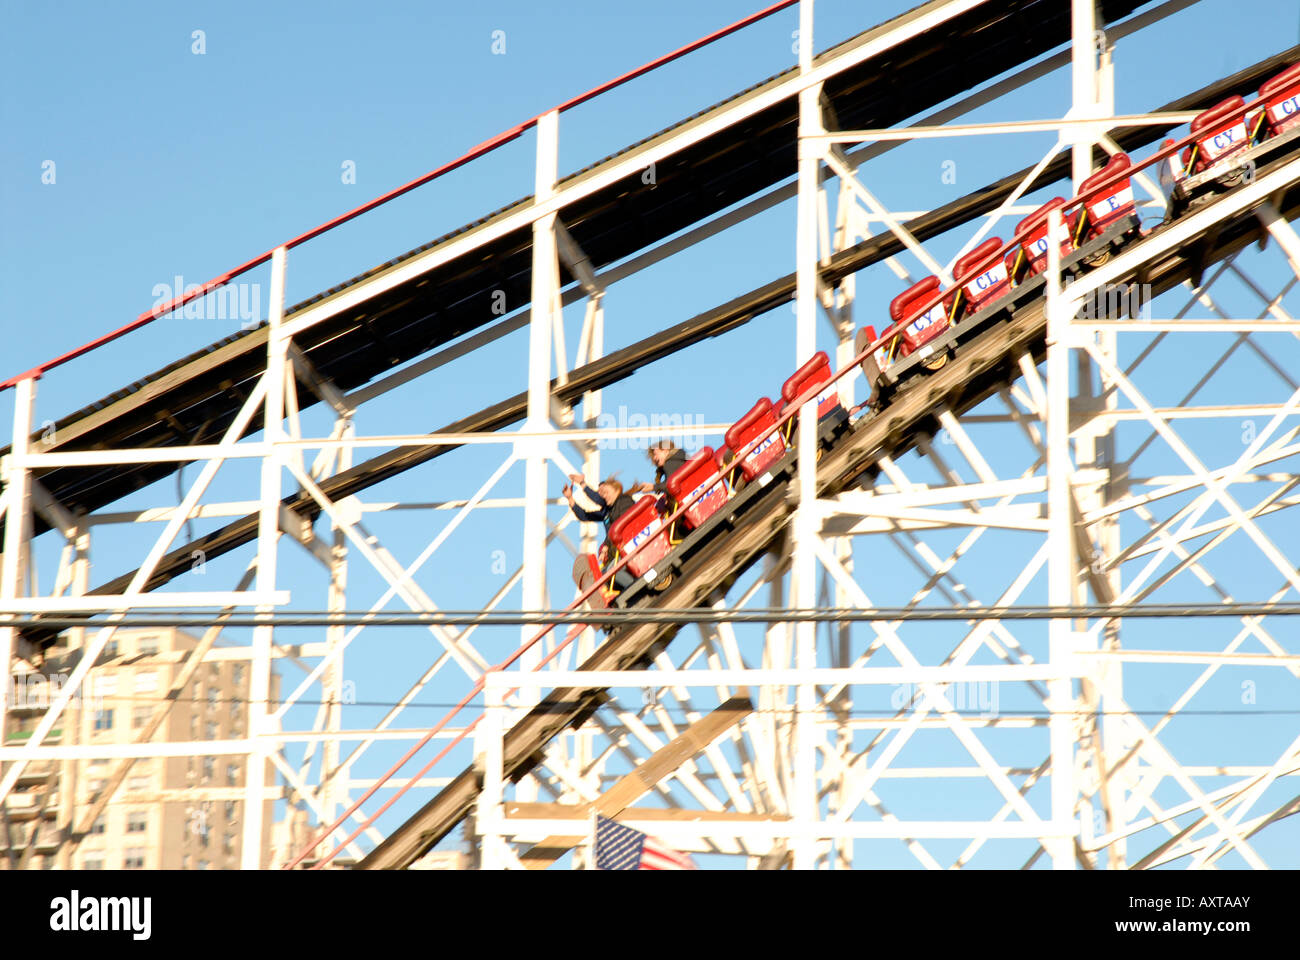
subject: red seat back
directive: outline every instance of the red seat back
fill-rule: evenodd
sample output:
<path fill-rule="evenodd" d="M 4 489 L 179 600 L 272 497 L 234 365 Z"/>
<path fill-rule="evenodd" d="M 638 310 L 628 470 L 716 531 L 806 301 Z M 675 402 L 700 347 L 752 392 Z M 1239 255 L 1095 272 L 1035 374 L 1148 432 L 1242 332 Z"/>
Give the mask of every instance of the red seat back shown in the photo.
<path fill-rule="evenodd" d="M 643 495 L 610 526 L 609 538 L 624 556 L 632 554 L 649 541 L 648 545 L 629 560 L 628 567 L 634 575 L 640 576 L 648 570 L 671 549 L 668 532 L 659 513 L 657 497 Z"/>
<path fill-rule="evenodd" d="M 1057 196 L 1020 222 L 1016 230 L 1017 236 L 1028 229 L 1029 233 L 1022 241 L 1021 249 L 1031 274 L 1041 273 L 1046 267 L 1048 250 L 1047 232 L 1048 228 L 1048 216 L 1051 211 L 1063 207 L 1067 201 Z M 1063 256 L 1074 250 L 1070 239 L 1073 235 L 1077 217 L 1074 212 L 1062 217 L 1067 231 L 1061 243 L 1061 252 Z"/>
<path fill-rule="evenodd" d="M 1010 286 L 1009 265 L 999 252 L 1004 244 L 999 238 L 991 237 L 980 244 L 955 263 L 955 278 L 959 280 L 973 271 L 979 271 L 975 277 L 962 286 L 964 310 L 967 315 L 975 313 L 984 306 L 1006 293 Z"/>
<path fill-rule="evenodd" d="M 1119 220 L 1137 212 L 1130 178 L 1122 175 L 1130 169 L 1132 165 L 1127 153 L 1119 152 L 1114 155 L 1106 165 L 1083 181 L 1079 191 L 1087 218 L 1088 238 L 1098 236 Z M 1119 180 L 1106 186 L 1106 182 L 1118 176 Z"/>
<path fill-rule="evenodd" d="M 786 445 L 779 431 L 771 430 L 777 420 L 771 400 L 765 397 L 757 402 L 751 410 L 728 430 L 725 436 L 727 446 L 738 454 L 752 441 L 767 433 L 766 437 L 742 460 L 741 469 L 746 479 L 751 480 L 786 453 Z"/>
<path fill-rule="evenodd" d="M 902 355 L 907 356 L 948 329 L 947 305 L 951 298 L 943 298 L 928 309 L 923 309 L 941 289 L 938 277 L 930 276 L 914 284 L 891 301 L 889 311 L 890 317 L 901 330 L 903 343 Z"/>
<path fill-rule="evenodd" d="M 831 383 L 832 373 L 828 356 L 824 351 L 819 351 L 786 380 L 782 387 L 781 394 L 784 406 L 794 403 L 801 393 L 815 387 L 820 388 L 816 396 L 818 417 L 823 417 L 840 408 L 838 392 Z"/>
<path fill-rule="evenodd" d="M 1300 124 L 1300 62 L 1288 68 L 1262 85 L 1258 92 L 1266 110 L 1269 135 L 1275 135 L 1286 131 Z"/>
<path fill-rule="evenodd" d="M 686 509 L 683 515 L 688 530 L 699 526 L 728 500 L 728 492 L 713 449 L 706 446 L 699 450 L 667 479 L 667 489 L 673 500 L 680 505 L 702 490 L 708 491 Z"/>
<path fill-rule="evenodd" d="M 1195 172 L 1200 172 L 1249 148 L 1250 139 L 1246 127 L 1244 116 L 1238 116 L 1234 119 L 1224 119 L 1227 115 L 1245 106 L 1244 100 L 1240 95 L 1236 95 L 1199 114 L 1190 125 L 1191 133 L 1197 137 L 1197 157 L 1195 163 Z"/>

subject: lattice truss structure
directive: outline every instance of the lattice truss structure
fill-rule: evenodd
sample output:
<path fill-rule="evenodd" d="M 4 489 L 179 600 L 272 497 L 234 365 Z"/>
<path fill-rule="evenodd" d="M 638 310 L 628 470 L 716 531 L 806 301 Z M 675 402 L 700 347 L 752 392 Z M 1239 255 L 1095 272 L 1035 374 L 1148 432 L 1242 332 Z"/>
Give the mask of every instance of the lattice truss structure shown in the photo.
<path fill-rule="evenodd" d="M 716 616 L 686 619 L 635 658 L 599 657 L 636 625 L 603 631 L 575 622 L 504 627 L 436 619 L 439 610 L 546 611 L 570 592 L 569 563 L 601 539 L 547 490 L 561 474 L 601 475 L 601 439 L 720 434 L 727 423 L 598 430 L 603 391 L 582 377 L 604 354 L 604 297 L 621 281 L 794 197 L 797 216 L 794 302 L 793 369 L 815 352 L 820 324 L 834 331 L 841 402 L 870 418 L 853 338 L 884 306 L 855 294 L 933 275 L 951 283 L 956 263 L 916 236 L 927 214 L 887 208 L 870 161 L 912 139 L 1057 132 L 1057 143 L 990 208 L 960 219 L 961 253 L 1039 206 L 1022 199 L 1052 162 L 1066 157 L 1075 191 L 1124 132 L 1187 123 L 1198 110 L 1116 117 L 1111 64 L 1125 35 L 1160 27 L 1190 3 L 1166 2 L 1116 24 L 1100 23 L 1092 3 L 1073 0 L 1070 48 L 898 129 L 841 130 L 823 84 L 864 59 L 979 4 L 931 2 L 857 42 L 814 58 L 813 2 L 800 3 L 800 64 L 770 96 L 799 92 L 799 176 L 620 265 L 597 270 L 562 220 L 573 197 L 672 157 L 702 134 L 688 124 L 575 180 L 558 178 L 559 112 L 538 118 L 535 198 L 492 229 L 532 231 L 532 308 L 364 386 L 345 391 L 315 370 L 295 341 L 336 312 L 472 249 L 485 238 L 473 230 L 335 297 L 284 315 L 285 246 L 273 252 L 265 370 L 218 444 L 46 453 L 35 430 L 35 376 L 16 383 L 13 443 L 5 462 L 3 612 L 25 622 L 3 628 L 8 656 L 38 660 L 27 619 L 37 613 L 93 616 L 72 632 L 86 653 L 24 746 L 0 747 L 2 799 L 32 762 L 104 756 L 118 765 L 98 806 L 62 820 L 70 852 L 139 756 L 246 754 L 244 867 L 258 867 L 264 798 L 281 800 L 310 823 L 271 865 L 418 866 L 461 848 L 483 869 L 589 865 L 592 814 L 615 816 L 679 849 L 752 868 L 1035 866 L 1103 868 L 1293 866 L 1300 748 L 1294 621 L 1268 610 L 1300 599 L 1295 532 L 1300 376 L 1295 309 L 1300 247 L 1280 200 L 1300 175 L 1300 159 L 1277 164 L 1064 286 L 1053 249 L 1044 304 L 1047 348 L 1020 352 L 1006 380 L 968 409 L 946 403 L 941 369 L 921 374 L 935 399 L 880 446 L 854 486 L 828 494 L 805 469 L 789 485 L 789 517 L 754 563 L 691 605 Z M 329 611 L 381 611 L 394 602 L 423 615 L 435 655 L 370 729 L 344 726 L 344 661 L 383 655 L 359 641 L 387 628 L 360 623 L 320 625 L 308 641 L 267 619 L 236 650 L 250 662 L 252 712 L 246 738 L 196 744 L 161 743 L 165 698 L 134 746 L 53 746 L 44 742 L 121 621 L 152 608 L 212 614 L 176 690 L 212 652 L 226 623 L 286 607 L 285 568 L 308 564 L 325 582 Z M 436 384 L 442 367 L 527 326 L 526 414 L 519 428 L 395 436 L 359 433 L 358 411 L 381 396 Z M 411 556 L 386 546 L 373 518 L 410 505 L 360 493 L 333 499 L 330 484 L 375 450 L 432 450 L 474 444 L 505 453 L 464 498 L 436 505 L 449 519 Z M 74 515 L 43 488 L 38 472 L 63 465 L 201 463 L 179 506 Z M 193 519 L 257 514 L 257 532 L 231 590 L 155 589 L 154 571 Z M 419 576 L 435 553 L 456 550 L 477 511 L 521 512 L 523 559 L 491 596 L 472 597 Z M 962 125 L 964 115 L 1065 67 L 1073 79 L 1068 119 Z M 521 766 L 509 739 L 555 690 L 603 691 L 573 723 L 537 739 Z M 95 526 L 126 521 L 163 527 L 141 557 L 91 557 Z M 1133 178 L 1144 225 L 1164 218 L 1167 195 L 1150 167 Z M 254 463 L 244 501 L 209 498 L 217 472 L 234 462 Z M 1145 618 L 1144 605 L 1256 604 L 1244 614 Z M 32 518 L 41 516 L 64 545 L 54 570 L 38 576 Z M 1143 288 L 1144 269 L 1174 255 L 1199 261 L 1166 290 Z M 867 268 L 833 276 L 835 257 L 887 238 L 892 245 Z M 304 388 L 333 412 L 328 437 L 303 430 Z M 436 689 L 461 704 L 434 727 L 411 707 Z M 411 806 L 468 784 L 463 803 L 435 822 Z M 792 441 L 803 464 L 817 461 L 814 417 L 803 415 Z M 114 593 L 87 593 L 106 564 L 135 567 Z M 404 750 L 384 777 L 358 774 L 377 746 Z M 383 579 L 382 593 L 357 597 L 347 575 L 359 563 Z M 1078 609 L 1073 616 L 1027 618 L 988 610 L 1036 605 Z M 1219 231 L 1246 218 L 1258 244 L 1217 245 Z M 565 342 L 564 305 L 585 310 L 576 349 Z M 503 477 L 523 465 L 524 498 L 502 496 Z M 742 99 L 716 121 L 736 124 L 762 107 Z M 318 522 L 283 505 L 292 493 L 315 503 Z M 490 638 L 509 631 L 523 646 L 505 658 Z M 925 611 L 967 609 L 966 619 L 926 620 Z M 272 669 L 283 671 L 283 699 L 269 702 Z M 822 622 L 798 614 L 842 611 Z"/>

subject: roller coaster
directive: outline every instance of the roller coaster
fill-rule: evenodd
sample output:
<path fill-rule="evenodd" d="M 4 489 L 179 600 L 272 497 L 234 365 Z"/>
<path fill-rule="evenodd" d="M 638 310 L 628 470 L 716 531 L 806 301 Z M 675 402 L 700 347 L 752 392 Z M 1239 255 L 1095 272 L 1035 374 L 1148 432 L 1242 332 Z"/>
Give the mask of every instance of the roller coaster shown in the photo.
<path fill-rule="evenodd" d="M 580 841 L 572 829 L 612 792 L 576 776 L 554 752 L 564 736 L 620 738 L 599 722 L 616 673 L 670 671 L 662 690 L 689 682 L 664 659 L 693 612 L 718 614 L 701 649 L 733 669 L 700 672 L 701 681 L 749 705 L 661 774 L 701 800 L 690 757 L 703 754 L 728 797 L 675 820 L 632 807 L 626 815 L 704 852 L 745 853 L 752 865 L 851 866 L 853 838 L 900 839 L 913 848 L 928 836 L 1031 841 L 1058 866 L 1129 865 L 1127 850 L 1142 829 L 1170 830 L 1131 864 L 1211 863 L 1229 854 L 1257 866 L 1249 837 L 1297 809 L 1293 798 L 1248 821 L 1246 809 L 1300 768 L 1291 750 L 1217 793 L 1189 789 L 1186 804 L 1160 810 L 1133 768 L 1158 755 L 1168 777 L 1186 777 L 1153 737 L 1078 726 L 1074 706 L 1096 696 L 1124 705 L 1102 656 L 1122 616 L 1141 616 L 1118 565 L 1169 534 L 1167 523 L 1121 548 L 1107 503 L 1089 506 L 1071 482 L 1069 352 L 1089 357 L 1114 400 L 1128 383 L 1113 354 L 1069 331 L 1098 296 L 1207 289 L 1206 274 L 1269 238 L 1300 272 L 1300 244 L 1288 225 L 1300 212 L 1300 48 L 1289 48 L 1114 128 L 1100 109 L 1074 147 L 903 223 L 875 209 L 887 231 L 818 254 L 816 202 L 823 172 L 841 180 L 841 201 L 870 198 L 843 146 L 886 139 L 906 121 L 1067 45 L 1056 63 L 1073 63 L 1076 105 L 1100 106 L 1095 77 L 1108 70 L 1113 40 L 1175 16 L 1187 3 L 934 0 L 813 56 L 811 3 L 801 7 L 801 64 L 564 179 L 551 170 L 559 115 L 604 87 L 501 134 L 452 163 L 374 202 L 387 202 L 535 128 L 538 138 L 538 192 L 290 308 L 273 302 L 270 320 L 199 351 L 53 424 L 52 441 L 30 428 L 36 379 L 96 347 L 94 343 L 5 383 L 17 393 L 16 433 L 6 463 L 4 599 L 28 616 L 7 631 L 10 655 L 38 661 L 69 625 L 90 631 L 85 670 L 108 642 L 114 618 L 191 569 L 196 551 L 209 560 L 255 543 L 259 590 L 219 597 L 224 613 L 244 605 L 271 614 L 275 537 L 284 532 L 319 553 L 318 519 L 379 567 L 474 681 L 465 697 L 366 790 L 312 794 L 316 825 L 278 865 L 325 867 L 343 856 L 362 870 L 416 867 L 467 822 L 482 867 L 546 866 Z M 528 470 L 523 589 L 525 644 L 491 666 L 456 634 L 403 568 L 367 546 L 340 506 L 375 485 L 522 421 L 524 433 L 568 419 L 602 390 L 663 358 L 729 332 L 788 302 L 798 306 L 794 372 L 668 479 L 667 497 L 645 496 L 611 528 L 608 563 L 560 616 L 545 615 L 545 455 L 520 447 Z M 888 741 L 846 747 L 840 775 L 815 770 L 807 717 L 837 717 L 837 691 L 868 683 L 863 651 L 842 653 L 830 670 L 818 662 L 808 612 L 817 608 L 811 571 L 822 563 L 834 588 L 861 616 L 925 694 L 899 711 L 899 722 L 921 725 L 927 711 L 960 725 L 940 685 L 983 677 L 965 655 L 928 668 L 910 656 L 895 629 L 910 613 L 875 611 L 827 544 L 846 521 L 891 535 L 943 525 L 927 503 L 976 504 L 1018 489 L 1047 497 L 1018 521 L 1047 534 L 1052 652 L 1035 660 L 1007 642 L 997 679 L 1047 686 L 1050 758 L 1016 788 L 988 753 L 970 751 L 1022 823 L 1001 831 L 1006 812 L 961 829 L 883 815 L 858 824 L 851 812 L 881 771 L 867 760 Z M 297 411 L 322 401 L 339 415 L 338 442 L 359 403 L 434 372 L 448 357 L 526 326 L 530 331 L 529 389 L 337 472 L 292 470 L 299 491 L 288 496 L 264 475 L 258 508 L 176 548 L 171 543 L 207 486 L 201 478 L 145 561 L 62 604 L 18 605 L 25 544 L 49 530 L 73 537 L 86 517 L 204 457 L 214 472 L 222 453 L 260 433 L 272 459 L 289 393 Z M 741 203 L 760 209 L 793 196 L 799 198 L 799 270 L 602 357 L 592 350 L 556 379 L 547 360 L 559 304 L 588 298 L 588 329 L 597 329 L 604 289 L 632 259 L 681 242 L 680 230 L 719 231 Z M 1065 179 L 1074 189 L 1028 212 L 1007 242 L 990 236 L 870 313 L 876 323 L 853 323 L 842 299 L 857 275 Z M 787 673 L 753 679 L 770 716 L 789 707 L 791 723 L 741 718 L 752 705 L 725 615 L 727 595 L 762 563 L 769 583 L 790 566 L 792 602 L 765 622 L 792 625 Z M 990 399 L 1008 398 L 1019 381 L 1042 427 L 1040 472 L 998 479 L 960 426 Z M 909 451 L 932 457 L 938 432 L 949 431 L 978 478 L 974 484 L 912 485 L 897 466 Z M 474 760 L 380 838 L 373 830 L 381 815 L 462 744 L 474 743 Z M 282 289 L 286 252 L 373 203 L 275 248 L 108 336 L 120 337 L 268 262 Z M 422 750 L 441 738 L 449 742 L 377 811 L 362 808 Z M 666 750 L 708 719 L 692 707 L 684 733 L 665 720 L 641 741 Z M 1161 219 L 1144 218 L 1135 195 L 1151 172 L 1163 182 Z M 818 304 L 839 323 L 835 361 L 810 333 Z M 1004 610 L 973 607 L 963 628 L 1002 637 Z M 274 617 L 256 627 L 254 669 L 270 675 Z M 1250 446 L 1251 468 L 1291 456 L 1286 436 Z M 562 800 L 544 812 L 524 789 L 511 805 L 507 784 L 543 783 Z M 496 291 L 533 309 L 497 322 L 481 306 Z M 1055 791 L 1045 817 L 1022 801 L 1046 770 Z M 1083 796 L 1105 811 L 1105 828 L 1079 835 Z M 780 755 L 780 800 L 766 790 L 763 750 Z M 1270 320 L 1220 330 L 1293 330 L 1273 297 Z M 1094 647 L 1068 648 L 1072 621 L 1091 622 Z M 1088 744 L 1096 766 L 1057 797 Z M 1280 499 L 1232 518 L 1239 528 L 1287 504 Z M 787 1 L 704 40 L 709 41 L 794 5 Z M 0 787 L 8 792 L 26 760 L 12 755 Z M 659 162 L 656 190 L 636 189 L 646 165 Z M 997 88 L 932 117 L 940 126 Z M 343 651 L 332 637 L 311 682 Z M 1190 570 L 1198 557 L 1175 543 L 1164 548 Z M 1227 468 L 1198 468 L 1211 494 Z M 1158 414 L 1137 390 L 1130 400 L 1155 423 Z M 680 808 L 665 786 L 648 780 L 644 788 Z M 1106 316 L 1098 324 L 1140 324 L 1147 318 Z M 1296 673 L 1284 649 L 1269 647 L 1281 668 Z M 910 494 L 901 514 L 873 512 Z M 855 404 L 852 385 L 860 376 L 869 396 Z M 250 776 L 250 801 L 266 783 Z M 1082 613 L 1088 588 L 1099 608 Z M 576 670 L 559 669 L 579 649 Z"/>

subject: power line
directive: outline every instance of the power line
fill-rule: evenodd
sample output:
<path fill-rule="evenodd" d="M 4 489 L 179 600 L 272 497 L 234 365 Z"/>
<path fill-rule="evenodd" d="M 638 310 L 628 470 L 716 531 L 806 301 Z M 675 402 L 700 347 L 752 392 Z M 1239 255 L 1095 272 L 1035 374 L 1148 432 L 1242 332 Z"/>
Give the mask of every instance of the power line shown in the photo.
<path fill-rule="evenodd" d="M 256 704 L 272 708 L 278 707 L 283 701 L 275 699 L 254 700 L 238 697 L 221 697 L 211 701 L 206 697 L 186 697 L 164 698 L 92 693 L 90 698 L 101 704 L 111 700 L 115 706 L 156 706 L 167 703 L 182 705 L 213 704 L 239 706 Z M 405 709 L 449 709 L 459 704 L 451 702 L 412 702 L 373 700 L 361 701 L 344 699 L 334 700 L 299 698 L 292 705 L 312 706 L 333 705 L 344 707 L 389 708 L 401 706 Z M 1263 710 L 1241 709 L 1184 709 L 1177 711 L 1177 716 L 1230 716 L 1279 717 L 1300 716 L 1300 708 Z M 1058 711 L 1056 715 L 1083 716 L 1165 716 L 1167 708 L 1120 710 L 1096 710 L 1082 709 Z M 897 712 L 886 714 L 867 708 L 850 708 L 841 712 L 827 706 L 829 711 L 856 718 L 877 719 L 891 719 L 898 716 Z M 992 717 L 1002 716 L 998 710 L 962 707 L 947 711 L 961 716 Z M 1008 710 L 1007 717 L 1018 718 L 1049 719 L 1053 713 L 1043 710 Z M 756 714 L 788 715 L 796 709 L 793 704 L 786 707 L 764 708 L 755 706 L 750 712 Z M 659 706 L 684 719 L 692 712 L 681 706 L 672 707 L 660 702 Z M 47 706 L 18 703 L 10 708 L 20 710 L 41 710 Z M 468 710 L 483 710 L 483 705 L 471 702 L 462 708 Z M 960 681 L 942 683 L 935 681 L 938 686 L 962 685 Z M 1021 681 L 1000 681 L 1013 686 Z M 905 682 L 894 686 L 912 686 Z"/>
<path fill-rule="evenodd" d="M 1187 604 L 1119 604 L 984 606 L 945 608 L 897 607 L 861 608 L 857 607 L 804 609 L 783 607 L 733 609 L 689 608 L 573 610 L 420 611 L 388 614 L 365 611 L 335 611 L 305 610 L 235 615 L 201 614 L 176 611 L 138 612 L 112 622 L 104 622 L 113 614 L 63 615 L 23 614 L 3 621 L 6 626 L 98 629 L 109 625 L 118 628 L 180 627 L 207 628 L 219 620 L 225 628 L 272 626 L 287 628 L 308 628 L 334 626 L 391 626 L 469 625 L 497 626 L 580 624 L 596 627 L 644 624 L 812 622 L 863 622 L 884 621 L 927 622 L 1001 620 L 1099 619 L 1300 616 L 1300 603 L 1235 602 Z"/>

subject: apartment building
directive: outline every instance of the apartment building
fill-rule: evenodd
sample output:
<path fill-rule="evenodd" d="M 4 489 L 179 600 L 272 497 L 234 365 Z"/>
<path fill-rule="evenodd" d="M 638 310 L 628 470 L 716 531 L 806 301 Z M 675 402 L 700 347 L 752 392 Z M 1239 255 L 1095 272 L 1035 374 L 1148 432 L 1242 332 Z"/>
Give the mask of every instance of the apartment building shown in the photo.
<path fill-rule="evenodd" d="M 202 756 L 200 743 L 241 738 L 248 732 L 250 678 L 246 647 L 213 647 L 176 697 L 151 743 L 193 741 L 196 745 L 190 755 L 134 759 L 101 812 L 77 844 L 63 841 L 79 828 L 123 761 L 118 758 L 35 761 L 29 765 L 0 811 L 0 869 L 237 869 L 241 864 L 247 757 L 236 754 Z M 119 629 L 88 677 L 88 690 L 71 703 L 44 743 L 110 746 L 136 743 L 162 708 L 199 638 L 176 628 Z M 15 708 L 6 726 L 5 745 L 18 745 L 30 736 L 80 655 L 75 636 L 52 649 L 41 674 L 14 675 L 12 697 Z M 272 800 L 265 800 L 261 863 L 269 864 Z M 278 676 L 272 675 L 271 700 L 279 696 Z M 277 782 L 269 763 L 265 783 Z"/>

